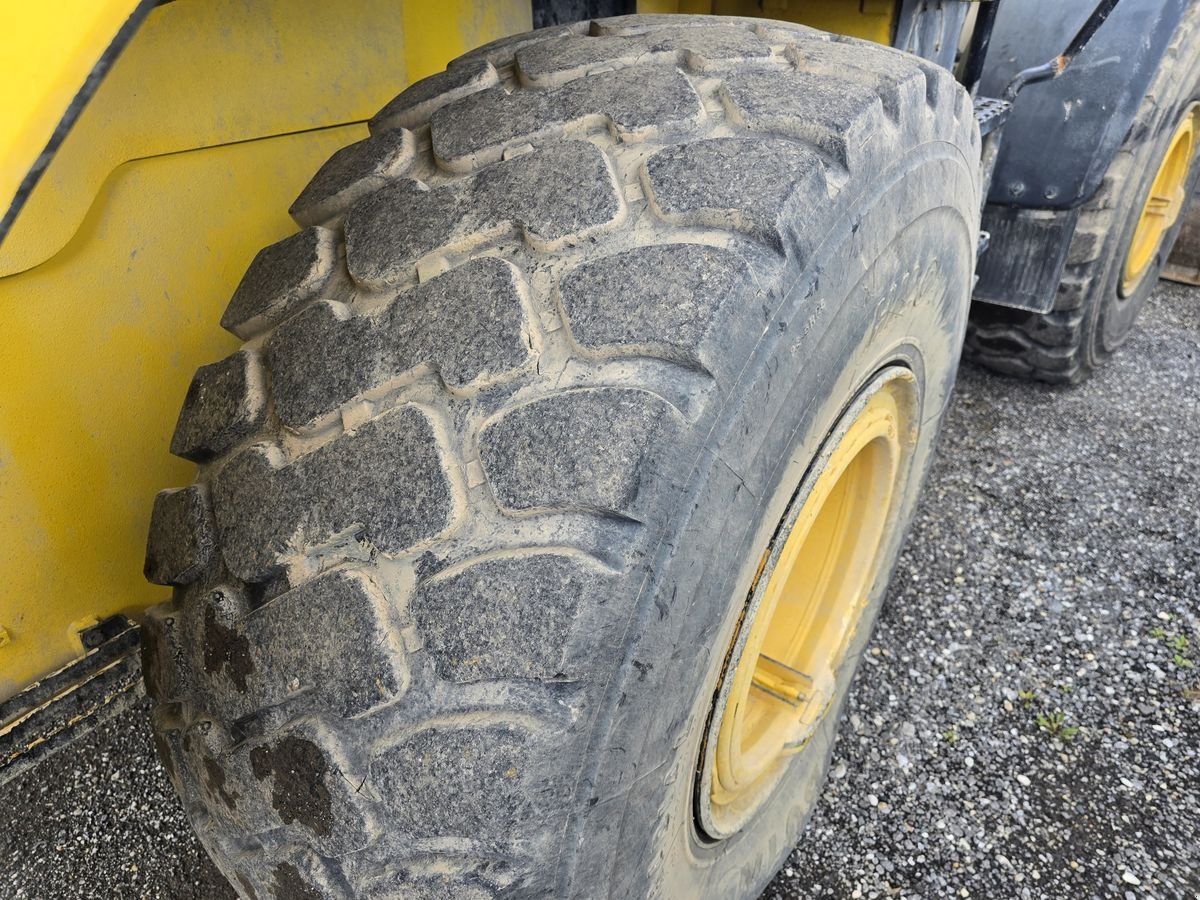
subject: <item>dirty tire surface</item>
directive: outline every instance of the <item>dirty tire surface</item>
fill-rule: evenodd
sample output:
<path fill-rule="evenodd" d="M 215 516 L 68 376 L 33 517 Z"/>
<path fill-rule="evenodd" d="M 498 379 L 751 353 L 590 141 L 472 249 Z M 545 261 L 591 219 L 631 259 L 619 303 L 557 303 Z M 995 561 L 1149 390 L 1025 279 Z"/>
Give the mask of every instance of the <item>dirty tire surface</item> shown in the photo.
<path fill-rule="evenodd" d="M 236 354 L 196 373 L 171 448 L 201 465 L 195 484 L 157 498 L 147 553 L 147 577 L 175 588 L 174 601 L 149 615 L 144 663 L 159 750 L 202 842 L 243 897 L 485 898 L 586 894 L 599 882 L 614 896 L 643 896 L 660 878 L 656 808 L 688 787 L 693 759 L 649 760 L 682 742 L 705 669 L 727 644 L 714 617 L 662 579 L 662 562 L 720 541 L 719 515 L 681 539 L 683 511 L 720 501 L 747 535 L 795 434 L 807 435 L 874 373 L 848 366 L 882 366 L 899 353 L 922 372 L 914 486 L 922 478 L 961 342 L 973 255 L 979 138 L 968 98 L 946 72 L 892 50 L 769 21 L 675 17 L 614 18 L 505 39 L 460 58 L 381 109 L 366 141 L 338 151 L 290 209 L 303 230 L 257 255 L 221 321 L 246 343 Z M 649 633 L 682 672 L 633 656 Z M 747 883 L 762 887 L 773 860 L 745 862 Z M 773 853 L 780 855 L 804 822 L 793 809 Z M 770 389 L 773 374 L 801 385 L 796 395 Z M 757 414 L 783 437 L 747 426 Z M 820 774 L 832 722 L 812 766 Z"/>
<path fill-rule="evenodd" d="M 1127 298 L 1119 294 L 1126 252 L 1154 176 L 1185 109 L 1200 96 L 1200 5 L 1191 4 L 1176 32 L 1138 110 L 1128 134 L 1109 167 L 1095 196 L 1083 205 L 1051 313 L 1042 313 L 976 303 L 963 354 L 995 372 L 1053 383 L 1077 383 L 1085 379 L 1125 341 L 1140 310 L 1155 285 L 1184 217 L 1167 234 L 1146 275 Z M 1188 196 L 1200 177 L 1200 166 L 1193 165 Z"/>
<path fill-rule="evenodd" d="M 970 366 L 963 371 L 929 483 L 834 750 L 834 774 L 794 855 L 763 895 L 765 900 L 886 896 L 1022 898 L 1109 897 L 1192 897 L 1197 895 L 1200 719 L 1200 642 L 1200 562 L 1192 539 L 1200 493 L 1192 465 L 1200 431 L 1200 289 L 1162 283 L 1125 351 L 1086 385 L 1067 391 L 991 377 Z M 91 900 L 102 897 L 160 900 L 232 900 L 234 893 L 200 847 L 153 749 L 144 709 L 135 709 L 57 755 L 53 761 L 0 789 L 0 895 L 18 900 Z M 1035 718 L 1058 707 L 1081 732 L 1064 744 L 1049 738 Z M 1175 664 L 1171 636 L 1191 635 L 1187 667 Z M 1072 547 L 1065 559 L 1051 550 Z"/>

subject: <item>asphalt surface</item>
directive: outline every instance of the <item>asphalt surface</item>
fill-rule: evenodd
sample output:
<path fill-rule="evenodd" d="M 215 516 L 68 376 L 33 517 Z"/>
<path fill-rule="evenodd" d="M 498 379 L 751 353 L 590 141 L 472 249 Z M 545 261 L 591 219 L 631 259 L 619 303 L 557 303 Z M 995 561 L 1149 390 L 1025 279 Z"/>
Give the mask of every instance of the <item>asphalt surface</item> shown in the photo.
<path fill-rule="evenodd" d="M 929 486 L 834 751 L 832 778 L 800 845 L 762 900 L 820 897 L 1200 898 L 1200 299 L 1200 290 L 1162 283 L 1127 348 L 1088 384 L 1071 390 L 1035 386 L 964 369 Z M 234 896 L 194 839 L 152 750 L 143 715 L 135 709 L 0 792 L 0 898 L 155 898 L 223 900 Z"/>

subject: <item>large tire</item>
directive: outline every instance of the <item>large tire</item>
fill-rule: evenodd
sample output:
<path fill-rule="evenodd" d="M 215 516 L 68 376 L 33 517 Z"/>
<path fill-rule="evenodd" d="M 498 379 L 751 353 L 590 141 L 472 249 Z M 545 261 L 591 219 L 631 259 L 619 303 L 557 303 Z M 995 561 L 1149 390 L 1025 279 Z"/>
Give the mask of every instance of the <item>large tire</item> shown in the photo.
<path fill-rule="evenodd" d="M 1131 291 L 1123 288 L 1125 261 L 1149 191 L 1177 128 L 1200 97 L 1200 4 L 1193 3 L 1178 27 L 1123 142 L 1108 169 L 1095 196 L 1082 207 L 1052 311 L 1044 314 L 980 303 L 973 309 L 964 352 L 968 358 L 996 372 L 1054 383 L 1080 383 L 1109 358 L 1128 337 L 1140 310 L 1155 286 L 1183 222 L 1183 216 L 1165 233 L 1152 261 Z M 1189 197 L 1200 175 L 1200 167 L 1192 166 L 1186 192 Z"/>
<path fill-rule="evenodd" d="M 245 898 L 754 897 L 795 843 L 823 777 L 840 704 L 910 517 L 957 367 L 975 255 L 979 139 L 969 99 L 946 72 L 896 51 L 780 23 L 700 17 L 626 17 L 526 35 L 484 47 L 401 94 L 373 121 L 371 138 L 337 153 L 291 209 L 306 230 L 258 254 L 222 321 L 247 343 L 238 353 L 197 373 L 177 426 L 172 450 L 202 464 L 194 484 L 157 497 L 146 573 L 176 592 L 146 623 L 145 668 L 162 758 L 204 844 Z M 701 738 L 762 549 L 840 417 L 864 388 L 901 366 L 915 389 L 903 484 L 850 661 L 839 674 L 839 699 L 769 805 L 736 836 L 699 843 L 691 802 Z"/>

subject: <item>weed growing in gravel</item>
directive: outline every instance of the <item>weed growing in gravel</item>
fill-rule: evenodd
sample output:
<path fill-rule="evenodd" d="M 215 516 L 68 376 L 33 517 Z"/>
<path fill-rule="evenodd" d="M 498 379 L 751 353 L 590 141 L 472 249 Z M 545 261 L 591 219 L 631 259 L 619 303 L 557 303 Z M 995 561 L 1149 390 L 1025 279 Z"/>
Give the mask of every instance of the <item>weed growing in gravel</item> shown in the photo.
<path fill-rule="evenodd" d="M 1046 732 L 1052 737 L 1065 742 L 1069 741 L 1080 731 L 1080 727 L 1068 725 L 1066 721 L 1066 715 L 1061 710 L 1057 709 L 1047 715 L 1039 712 L 1036 716 L 1036 721 L 1040 729 Z"/>
<path fill-rule="evenodd" d="M 1149 632 L 1151 637 L 1164 643 L 1168 650 L 1172 650 L 1172 662 L 1179 668 L 1193 668 L 1195 664 L 1190 657 L 1191 640 L 1183 634 L 1168 633 L 1162 626 L 1157 626 Z"/>
<path fill-rule="evenodd" d="M 1190 658 L 1186 655 L 1188 651 L 1190 643 L 1188 638 L 1183 635 L 1176 635 L 1171 641 L 1171 647 L 1176 651 L 1173 656 L 1173 660 L 1176 665 L 1182 668 L 1192 668 L 1194 664 Z"/>

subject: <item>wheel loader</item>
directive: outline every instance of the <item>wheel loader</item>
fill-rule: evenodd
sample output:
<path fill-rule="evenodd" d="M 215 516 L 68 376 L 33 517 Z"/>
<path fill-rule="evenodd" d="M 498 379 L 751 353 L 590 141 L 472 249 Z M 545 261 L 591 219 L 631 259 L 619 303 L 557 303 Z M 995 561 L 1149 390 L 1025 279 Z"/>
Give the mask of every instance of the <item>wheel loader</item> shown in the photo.
<path fill-rule="evenodd" d="M 207 851 L 242 898 L 754 898 L 792 850 L 822 787 L 841 710 L 919 496 L 961 357 L 1005 374 L 1071 385 L 1108 360 L 1129 333 L 1187 218 L 1200 121 L 1200 3 L 1171 0 L 587 0 L 400 0 L 68 0 L 52 6 L 9 3 L 0 40 L 6 114 L 0 132 L 0 526 L 0 781 L 32 768 L 147 690 L 159 757 Z M 1194 249 L 1172 264 L 1181 278 L 1197 272 Z"/>

